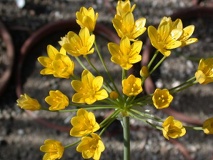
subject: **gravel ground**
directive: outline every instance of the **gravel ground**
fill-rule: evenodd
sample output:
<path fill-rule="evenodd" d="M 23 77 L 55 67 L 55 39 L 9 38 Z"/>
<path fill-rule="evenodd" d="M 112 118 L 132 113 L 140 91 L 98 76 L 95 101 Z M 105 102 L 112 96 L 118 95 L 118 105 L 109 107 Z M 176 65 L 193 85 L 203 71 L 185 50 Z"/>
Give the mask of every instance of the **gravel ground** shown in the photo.
<path fill-rule="evenodd" d="M 69 125 L 70 114 L 65 114 L 38 112 L 32 114 L 25 112 L 17 107 L 15 102 L 17 98 L 16 91 L 16 75 L 21 46 L 28 37 L 35 31 L 45 24 L 62 19 L 75 18 L 75 13 L 82 5 L 87 7 L 92 6 L 99 14 L 99 22 L 111 28 L 110 21 L 114 14 L 114 7 L 117 1 L 99 0 L 90 0 L 86 1 L 82 0 L 74 1 L 76 0 L 38 0 L 26 1 L 24 8 L 18 8 L 14 0 L 6 1 L 0 0 L 0 17 L 2 22 L 6 25 L 12 36 L 14 43 L 16 53 L 13 73 L 6 91 L 0 98 L 0 160 L 30 160 L 32 159 L 37 160 L 42 159 L 43 154 L 39 150 L 40 145 L 42 145 L 44 140 L 48 138 L 61 140 L 60 141 L 65 144 L 76 141 L 69 136 Z M 170 87 L 179 84 L 191 76 L 196 69 L 198 62 L 196 58 L 212 56 L 213 36 L 212 21 L 208 19 L 199 19 L 188 20 L 185 24 L 192 23 L 196 25 L 196 31 L 194 36 L 199 38 L 199 42 L 187 48 L 177 50 L 160 68 L 159 73 L 154 77 L 156 86 L 161 87 Z M 131 120 L 131 147 L 132 153 L 131 158 L 137 160 L 141 159 L 150 160 L 181 160 L 190 159 L 183 155 L 179 143 L 165 140 L 161 133 L 135 120 Z M 47 78 L 37 75 L 41 67 L 37 62 L 31 61 L 41 54 L 46 54 L 46 45 L 50 43 L 55 45 L 60 36 L 64 36 L 64 30 L 52 36 L 42 40 L 31 52 L 31 56 L 25 58 L 29 60 L 24 63 L 23 71 L 23 78 L 26 78 L 23 87 L 24 91 L 41 100 L 47 94 L 49 89 L 59 88 L 70 95 L 70 82 L 62 80 L 57 80 L 50 77 Z M 202 86 L 197 85 L 175 97 L 172 107 L 185 114 L 202 120 L 213 116 L 213 99 L 212 84 L 200 87 Z M 157 24 L 164 15 L 168 16 L 179 9 L 190 7 L 194 5 L 192 0 L 134 0 L 137 5 L 134 13 L 137 18 L 142 16 L 147 18 L 147 26 L 151 24 Z M 208 136 L 198 131 L 189 131 L 184 137 L 177 140 L 188 150 L 191 159 L 197 160 L 213 160 L 213 139 L 212 135 Z M 122 130 L 117 120 L 106 132 L 102 138 L 106 146 L 106 150 L 103 154 L 101 159 L 113 159 L 118 160 L 122 159 Z M 65 153 L 63 159 L 82 159 L 80 154 L 75 151 L 75 148 L 70 148 Z M 39 116 L 50 122 L 61 126 L 61 128 L 55 128 L 49 124 L 43 124 L 47 121 L 39 121 L 33 118 L 33 116 Z M 98 37 L 102 43 L 102 51 L 107 52 L 106 48 L 103 47 L 108 41 L 102 37 Z M 162 117 L 166 117 L 166 113 L 158 112 L 151 107 L 150 111 Z M 97 116 L 100 118 L 106 114 L 105 112 L 96 112 Z M 119 67 L 113 66 L 112 69 L 115 73 L 119 71 Z M 196 59 L 191 59 L 192 55 Z M 92 57 L 94 62 L 96 57 Z M 206 1 L 207 4 L 212 1 Z M 181 55 L 178 53 L 185 53 Z"/>

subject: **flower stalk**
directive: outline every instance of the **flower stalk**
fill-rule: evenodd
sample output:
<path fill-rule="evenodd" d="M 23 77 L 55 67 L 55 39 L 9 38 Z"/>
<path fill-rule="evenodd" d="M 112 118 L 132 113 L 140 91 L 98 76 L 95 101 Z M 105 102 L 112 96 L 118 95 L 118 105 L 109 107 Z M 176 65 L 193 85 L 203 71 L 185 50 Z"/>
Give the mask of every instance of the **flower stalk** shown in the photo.
<path fill-rule="evenodd" d="M 123 134 L 123 139 L 124 141 L 123 140 L 124 145 L 123 160 L 130 160 L 130 121 L 129 116 L 125 116 L 122 118 Z"/>

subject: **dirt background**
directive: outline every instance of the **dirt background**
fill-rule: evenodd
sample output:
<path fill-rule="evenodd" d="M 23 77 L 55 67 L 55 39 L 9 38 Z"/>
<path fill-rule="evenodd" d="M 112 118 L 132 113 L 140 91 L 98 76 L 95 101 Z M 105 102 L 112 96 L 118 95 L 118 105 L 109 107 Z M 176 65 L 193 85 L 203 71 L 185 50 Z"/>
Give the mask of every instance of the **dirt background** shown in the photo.
<path fill-rule="evenodd" d="M 64 144 L 72 143 L 76 139 L 69 137 L 70 119 L 71 115 L 66 113 L 64 114 L 40 112 L 36 112 L 32 114 L 19 109 L 16 105 L 17 72 L 20 67 L 19 61 L 20 57 L 20 50 L 27 38 L 43 26 L 56 21 L 64 19 L 75 19 L 75 13 L 82 6 L 88 7 L 92 6 L 99 14 L 99 23 L 104 25 L 113 31 L 111 20 L 114 15 L 114 8 L 117 1 L 107 0 L 36 0 L 26 1 L 24 7 L 18 7 L 16 2 L 11 0 L 0 0 L 0 20 L 4 23 L 12 37 L 15 50 L 15 56 L 13 72 L 6 89 L 0 98 L 0 160 L 37 160 L 42 159 L 43 153 L 39 152 L 39 148 L 47 138 L 58 139 Z M 202 132 L 189 130 L 185 136 L 177 141 L 167 141 L 160 132 L 135 120 L 131 120 L 131 141 L 132 159 L 138 160 L 142 159 L 149 160 L 182 160 L 186 159 L 203 160 L 213 160 L 213 139 L 212 135 L 204 135 Z M 157 87 L 172 87 L 184 81 L 194 74 L 200 57 L 212 57 L 213 53 L 213 22 L 211 18 L 207 18 L 195 18 L 185 21 L 183 25 L 195 24 L 196 30 L 193 36 L 199 38 L 199 42 L 191 46 L 182 49 L 176 50 L 172 56 L 165 61 L 153 78 Z M 46 105 L 41 99 L 48 94 L 49 89 L 55 89 L 59 88 L 67 94 L 72 94 L 70 90 L 70 82 L 63 80 L 54 79 L 51 77 L 43 77 L 38 74 L 42 67 L 34 60 L 40 55 L 46 55 L 46 45 L 51 44 L 56 45 L 59 38 L 65 34 L 66 30 L 62 30 L 52 35 L 44 38 L 29 51 L 22 66 L 21 75 L 23 83 L 23 91 L 40 100 L 43 105 Z M 209 117 L 213 117 L 213 84 L 203 86 L 197 85 L 177 95 L 172 103 L 172 107 L 190 117 L 197 118 L 202 121 Z M 134 13 L 136 18 L 144 17 L 148 20 L 146 26 L 157 24 L 163 16 L 169 16 L 181 9 L 185 9 L 189 7 L 194 7 L 196 1 L 188 0 L 134 0 L 137 5 Z M 122 159 L 122 130 L 117 120 L 106 132 L 102 137 L 106 147 L 101 159 L 113 159 L 118 160 Z M 70 148 L 65 151 L 63 159 L 82 159 L 80 154 L 75 151 L 75 148 Z M 106 45 L 108 41 L 106 37 L 97 36 L 100 47 L 103 52 L 107 52 Z M 148 109 L 162 118 L 167 116 L 165 113 L 157 111 L 152 107 L 147 106 Z M 118 74 L 119 68 L 112 64 L 110 64 L 111 71 L 115 72 L 113 76 L 119 80 Z M 0 57 L 4 57 L 5 45 L 1 40 L 1 52 Z M 100 111 L 95 113 L 100 119 L 108 113 Z M 212 6 L 212 1 L 201 2 L 200 6 Z M 144 42 L 144 49 L 146 49 L 146 33 L 141 38 Z M 92 57 L 92 61 L 99 65 L 96 61 L 96 57 Z M 43 119 L 37 119 L 32 117 L 38 117 Z M 5 59 L 1 64 L 6 61 Z"/>

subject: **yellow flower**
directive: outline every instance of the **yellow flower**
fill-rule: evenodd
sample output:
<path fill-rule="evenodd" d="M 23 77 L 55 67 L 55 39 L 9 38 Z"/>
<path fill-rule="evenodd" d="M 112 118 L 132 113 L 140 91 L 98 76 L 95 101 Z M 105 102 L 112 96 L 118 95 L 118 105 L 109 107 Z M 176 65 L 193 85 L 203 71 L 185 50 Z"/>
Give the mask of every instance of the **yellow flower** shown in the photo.
<path fill-rule="evenodd" d="M 26 94 L 22 95 L 20 95 L 20 97 L 17 101 L 17 105 L 21 108 L 27 110 L 32 110 L 32 111 L 36 110 L 40 110 L 41 106 L 37 100 L 30 97 Z"/>
<path fill-rule="evenodd" d="M 82 152 L 82 156 L 84 159 L 88 159 L 93 158 L 95 160 L 99 160 L 101 155 L 101 151 L 102 153 L 105 149 L 105 147 L 99 135 L 95 134 L 96 133 L 91 133 L 90 136 L 87 136 L 82 138 L 80 143 L 77 147 L 76 149 L 78 152 Z"/>
<path fill-rule="evenodd" d="M 173 27 L 173 23 L 170 17 L 169 18 L 165 17 L 163 17 L 157 29 L 153 26 L 149 26 L 148 29 L 148 35 L 152 45 L 160 52 L 165 56 L 169 56 L 171 53 L 171 51 L 169 50 L 174 49 L 180 47 L 182 44 L 182 42 L 178 40 L 181 36 L 183 32 L 182 29 L 174 29 Z"/>
<path fill-rule="evenodd" d="M 134 16 L 132 12 L 127 12 L 122 18 L 120 15 L 116 14 L 112 21 L 114 27 L 119 37 L 122 38 L 126 36 L 127 37 L 131 40 L 134 40 L 141 35 L 146 31 L 146 27 L 145 26 L 146 20 L 145 18 L 141 18 L 135 21 L 134 18 Z"/>
<path fill-rule="evenodd" d="M 54 74 L 52 74 L 56 77 L 63 78 L 68 78 L 66 79 L 70 78 L 71 75 L 73 75 L 74 67 L 74 63 L 67 55 L 57 54 L 55 58 L 55 61 L 54 59 L 52 66 L 53 64 Z"/>
<path fill-rule="evenodd" d="M 213 118 L 208 118 L 210 119 L 205 120 L 203 124 L 203 130 L 205 134 L 213 134 Z"/>
<path fill-rule="evenodd" d="M 119 95 L 118 94 L 116 91 L 111 91 L 110 94 L 110 98 L 113 99 L 117 99 Z"/>
<path fill-rule="evenodd" d="M 63 38 L 62 36 L 60 41 L 58 41 L 59 45 L 63 48 L 62 46 L 66 43 L 69 43 L 69 41 L 67 37 L 67 36 L 66 34 Z M 64 50 L 66 51 L 65 48 Z"/>
<path fill-rule="evenodd" d="M 93 8 L 91 7 L 87 9 L 85 7 L 81 7 L 80 10 L 81 11 L 76 12 L 76 16 L 77 20 L 76 21 L 80 26 L 82 28 L 87 27 L 91 33 L 92 32 L 93 32 L 95 28 L 96 22 L 98 17 L 98 13 L 95 13 Z"/>
<path fill-rule="evenodd" d="M 95 39 L 95 35 L 93 34 L 90 35 L 88 28 L 84 27 L 86 28 L 82 28 L 79 32 L 79 35 L 72 31 L 68 32 L 64 39 L 63 37 L 61 43 L 62 44 L 63 44 L 62 46 L 70 55 L 75 56 L 79 56 L 83 55 L 84 56 L 90 54 L 92 54 L 94 52 L 94 48 L 91 47 L 93 46 Z"/>
<path fill-rule="evenodd" d="M 142 82 L 140 78 L 136 78 L 135 76 L 131 74 L 127 79 L 122 80 L 122 83 L 123 93 L 128 96 L 136 96 L 143 91 L 141 84 L 142 86 Z"/>
<path fill-rule="evenodd" d="M 184 136 L 186 132 L 186 129 L 185 129 L 180 121 L 174 119 L 174 117 L 170 116 L 163 122 L 162 127 L 164 128 L 162 129 L 163 135 L 165 138 L 169 140 L 169 138 L 176 138 Z"/>
<path fill-rule="evenodd" d="M 129 39 L 126 37 L 125 37 L 120 41 L 120 45 L 119 45 L 115 43 L 111 43 L 113 42 L 108 43 L 108 47 L 109 51 L 111 54 L 112 55 L 111 60 L 113 62 L 120 65 L 123 69 L 127 70 L 131 68 L 133 65 L 133 64 L 138 62 L 141 61 L 142 57 L 140 54 L 140 52 L 142 48 L 142 41 L 136 41 L 131 44 Z"/>
<path fill-rule="evenodd" d="M 52 63 L 54 61 L 57 54 L 61 54 L 65 55 L 66 53 L 63 52 L 61 53 L 55 48 L 51 45 L 48 45 L 47 47 L 47 51 L 48 57 L 44 56 L 40 56 L 38 59 L 38 60 L 45 68 L 40 71 L 40 74 L 45 75 L 55 74 L 54 73 L 54 71 Z"/>
<path fill-rule="evenodd" d="M 183 31 L 182 35 L 177 39 L 182 42 L 181 48 L 182 47 L 188 45 L 189 45 L 198 41 L 198 39 L 196 38 L 191 38 L 189 37 L 193 34 L 195 27 L 194 25 L 190 25 L 184 28 L 183 27 L 182 20 L 180 19 L 176 19 L 173 23 L 173 29 L 181 29 Z"/>
<path fill-rule="evenodd" d="M 140 76 L 144 78 L 147 78 L 149 75 L 148 67 L 147 66 L 143 66 L 140 71 Z"/>
<path fill-rule="evenodd" d="M 200 83 L 201 84 L 207 84 L 211 82 L 213 82 L 213 58 L 209 58 L 205 59 L 201 59 L 198 66 L 197 72 L 195 73 L 196 81 Z"/>
<path fill-rule="evenodd" d="M 54 91 L 52 89 L 49 93 L 49 97 L 48 95 L 45 99 L 45 101 L 50 105 L 49 110 L 61 110 L 68 106 L 69 105 L 69 101 L 68 97 L 58 90 Z"/>
<path fill-rule="evenodd" d="M 71 119 L 71 123 L 73 127 L 70 131 L 70 135 L 73 136 L 78 137 L 82 137 L 89 134 L 94 132 L 98 130 L 99 130 L 100 126 L 99 125 L 96 121 L 94 114 L 92 112 L 88 112 L 84 109 L 79 109 L 77 112 L 77 116 L 76 116 Z"/>
<path fill-rule="evenodd" d="M 134 4 L 131 8 L 131 4 L 129 0 L 122 1 L 120 0 L 117 2 L 116 11 L 118 12 L 116 14 L 122 17 L 123 17 L 129 12 L 133 12 L 134 8 L 135 10 L 136 5 Z"/>
<path fill-rule="evenodd" d="M 71 84 L 73 88 L 77 93 L 75 93 L 72 97 L 72 101 L 76 103 L 82 103 L 91 104 L 97 101 L 98 100 L 102 100 L 108 97 L 108 94 L 106 90 L 101 88 L 103 84 L 103 77 L 101 76 L 94 77 L 88 70 L 84 70 L 82 73 L 81 77 L 81 81 L 77 80 L 73 80 L 71 83 Z"/>
<path fill-rule="evenodd" d="M 53 74 L 54 77 L 65 78 L 69 78 L 71 74 L 72 75 L 73 75 L 74 67 L 74 62 L 66 55 L 66 51 L 62 47 L 59 52 L 57 49 L 50 45 L 47 46 L 47 51 L 48 57 L 44 56 L 39 57 L 38 60 L 45 68 L 40 71 L 40 74 L 44 75 L 48 75 Z"/>
<path fill-rule="evenodd" d="M 166 89 L 162 89 L 162 90 L 157 88 L 154 93 L 152 99 L 154 105 L 157 109 L 161 109 L 169 107 L 169 106 L 173 99 L 173 98 L 172 94 L 171 96 L 168 90 Z"/>
<path fill-rule="evenodd" d="M 60 159 L 62 157 L 64 150 L 64 148 L 62 144 L 61 143 L 61 142 L 54 140 L 48 139 L 44 141 L 44 146 L 43 144 L 40 148 L 40 151 L 45 152 L 45 155 L 43 156 L 43 160 L 53 160 Z"/>

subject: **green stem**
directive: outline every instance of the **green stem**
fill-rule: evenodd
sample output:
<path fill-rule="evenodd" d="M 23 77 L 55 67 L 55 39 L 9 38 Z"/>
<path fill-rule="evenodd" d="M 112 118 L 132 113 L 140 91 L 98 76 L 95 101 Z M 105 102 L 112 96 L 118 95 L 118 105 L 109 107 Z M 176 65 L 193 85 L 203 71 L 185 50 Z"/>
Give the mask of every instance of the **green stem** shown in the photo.
<path fill-rule="evenodd" d="M 88 57 L 89 56 L 85 56 L 85 58 L 90 66 L 95 70 L 98 75 L 102 75 L 100 73 L 94 65 L 93 65 Z"/>
<path fill-rule="evenodd" d="M 79 140 L 71 144 L 64 146 L 65 149 L 73 146 L 79 143 L 81 140 Z"/>
<path fill-rule="evenodd" d="M 152 64 L 159 52 L 157 51 L 159 50 L 156 50 L 153 56 L 152 55 L 152 59 L 151 59 L 148 64 L 148 68 L 149 70 Z"/>
<path fill-rule="evenodd" d="M 108 78 L 109 78 L 111 83 L 112 83 L 115 90 L 119 95 L 119 98 L 121 96 L 120 93 L 117 88 L 112 77 L 111 76 L 107 68 L 102 56 L 99 50 L 96 41 L 94 44 L 97 52 L 100 60 L 107 74 Z"/>
<path fill-rule="evenodd" d="M 146 123 L 153 127 L 154 128 L 160 130 L 162 130 L 162 127 L 158 126 L 154 124 L 153 124 L 147 120 Z"/>
<path fill-rule="evenodd" d="M 77 76 L 73 74 L 73 76 L 72 74 L 70 78 L 73 80 L 77 80 L 81 79 Z"/>
<path fill-rule="evenodd" d="M 89 56 L 85 56 L 86 59 L 89 65 L 94 69 L 97 74 L 103 77 L 96 67 L 93 65 L 88 57 Z M 105 82 L 107 86 L 106 87 L 103 83 L 103 86 L 109 93 L 111 89 L 112 91 L 113 89 L 107 81 L 103 81 Z"/>
<path fill-rule="evenodd" d="M 132 106 L 134 101 L 136 97 L 137 96 L 131 96 L 133 97 L 128 97 L 127 101 L 126 99 L 127 103 L 126 101 L 127 106 L 130 106 L 128 108 Z"/>
<path fill-rule="evenodd" d="M 118 104 L 120 104 L 119 101 L 111 99 L 112 98 L 109 98 L 105 99 L 101 101 L 103 103 L 99 105 L 102 105 L 104 103 L 108 105 L 109 104 L 116 106 L 113 108 L 119 108 L 120 105 Z"/>
<path fill-rule="evenodd" d="M 113 115 L 107 122 L 107 123 L 103 128 L 99 134 L 99 136 L 101 136 L 111 123 L 114 122 L 114 121 L 117 117 Z"/>
<path fill-rule="evenodd" d="M 195 81 L 195 77 L 193 77 L 189 79 L 183 83 L 175 87 L 170 89 L 171 94 L 172 93 L 177 92 L 175 91 L 182 87 L 187 85 L 188 84 L 194 83 Z"/>
<path fill-rule="evenodd" d="M 136 99 L 132 102 L 132 105 L 141 105 L 142 106 L 148 104 L 152 104 L 152 100 L 151 97 L 152 99 L 152 94 L 148 95 L 145 95 Z"/>
<path fill-rule="evenodd" d="M 195 84 L 196 83 L 193 83 L 186 85 L 183 87 L 176 90 L 175 89 L 175 93 L 179 92 L 188 88 Z"/>
<path fill-rule="evenodd" d="M 101 75 L 99 71 L 96 69 L 94 65 L 92 65 L 92 64 L 86 55 L 85 57 L 87 61 L 91 66 L 98 74 L 99 75 Z M 75 57 L 78 63 L 80 64 L 83 69 L 88 70 L 87 68 L 78 57 Z M 106 81 L 104 82 L 108 85 L 106 87 L 103 83 L 103 87 L 109 92 L 111 88 L 112 91 L 113 89 Z"/>
<path fill-rule="evenodd" d="M 122 68 L 122 80 L 126 78 L 127 72 L 127 71 Z"/>
<path fill-rule="evenodd" d="M 117 116 L 120 112 L 120 110 L 118 109 L 116 110 L 109 116 L 100 123 L 100 127 L 105 127 L 103 126 L 107 125 L 110 120 L 116 118 Z"/>
<path fill-rule="evenodd" d="M 124 116 L 123 119 L 123 133 L 124 143 L 123 141 L 124 145 L 124 153 L 123 153 L 124 155 L 123 160 L 130 160 L 130 125 L 129 116 Z"/>
<path fill-rule="evenodd" d="M 130 113 L 131 111 L 132 115 L 134 115 L 138 117 L 139 118 L 141 118 L 141 120 L 146 119 L 151 119 L 158 122 L 162 122 L 162 120 L 154 115 L 153 114 L 149 114 L 135 109 L 133 108 L 131 108 Z"/>
<path fill-rule="evenodd" d="M 183 126 L 188 129 L 199 130 L 203 130 L 202 126 Z"/>
<path fill-rule="evenodd" d="M 75 56 L 75 58 L 79 64 L 80 64 L 83 69 L 88 70 L 86 67 L 79 58 L 80 57 Z"/>
<path fill-rule="evenodd" d="M 160 65 L 167 57 L 165 55 L 153 68 L 149 73 L 151 75 Z"/>
<path fill-rule="evenodd" d="M 110 109 L 114 109 L 117 107 L 115 105 L 111 105 L 110 107 L 110 105 L 100 106 L 88 107 L 88 105 L 86 106 L 81 106 L 80 108 L 82 107 L 83 108 L 87 110 L 95 110 Z M 66 110 L 59 110 L 58 112 L 62 113 L 71 112 L 75 112 L 79 110 L 80 109 L 68 109 Z M 55 110 L 54 112 L 56 112 Z"/>

